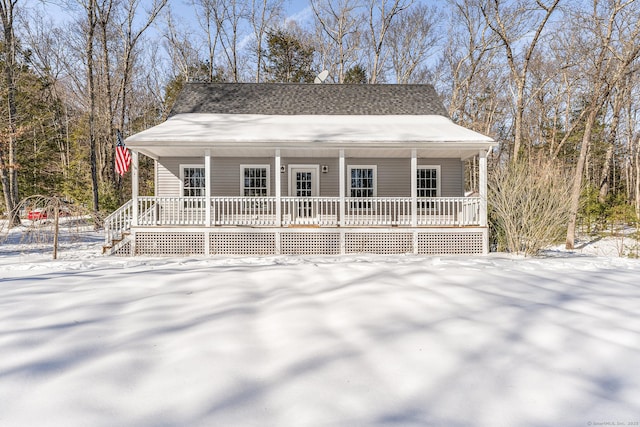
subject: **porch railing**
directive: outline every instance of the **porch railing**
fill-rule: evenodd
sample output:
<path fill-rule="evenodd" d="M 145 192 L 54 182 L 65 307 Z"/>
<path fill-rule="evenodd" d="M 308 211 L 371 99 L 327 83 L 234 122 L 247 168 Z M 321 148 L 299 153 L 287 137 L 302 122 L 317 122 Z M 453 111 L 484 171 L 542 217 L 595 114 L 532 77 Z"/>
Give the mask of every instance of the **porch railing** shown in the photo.
<path fill-rule="evenodd" d="M 280 197 L 280 216 L 278 216 L 277 201 L 276 197 L 212 197 L 207 204 L 206 197 L 138 197 L 139 226 L 267 226 L 271 227 L 288 226 L 365 226 L 369 227 L 384 226 L 408 227 L 414 225 L 412 203 L 412 197 L 344 198 L 344 218 L 340 218 L 340 197 Z M 415 226 L 480 226 L 480 198 L 474 197 L 417 198 Z M 209 215 L 210 221 L 207 225 L 207 209 L 210 209 Z M 132 214 L 129 206 L 128 215 Z"/>
<path fill-rule="evenodd" d="M 131 224 L 133 202 L 130 200 L 105 218 L 104 223 L 105 244 L 107 245 L 111 244 L 114 240 L 122 239 L 127 231 L 130 230 Z"/>
<path fill-rule="evenodd" d="M 212 224 L 217 225 L 230 226 L 234 225 L 245 226 L 278 226 L 276 215 L 276 197 L 215 197 L 211 199 Z"/>

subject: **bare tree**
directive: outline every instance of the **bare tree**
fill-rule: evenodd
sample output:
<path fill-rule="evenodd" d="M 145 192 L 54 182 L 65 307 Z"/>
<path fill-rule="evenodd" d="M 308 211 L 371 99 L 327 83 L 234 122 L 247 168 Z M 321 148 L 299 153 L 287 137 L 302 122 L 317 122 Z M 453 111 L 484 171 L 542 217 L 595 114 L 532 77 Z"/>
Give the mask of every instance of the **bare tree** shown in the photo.
<path fill-rule="evenodd" d="M 114 3 L 112 0 L 100 0 L 96 4 L 96 14 L 98 26 L 100 32 L 99 39 L 102 49 L 102 54 L 101 58 L 102 66 L 102 71 L 101 75 L 105 77 L 102 85 L 105 95 L 102 102 L 105 113 L 101 115 L 106 123 L 101 123 L 106 129 L 107 135 L 113 135 L 113 131 L 115 116 L 115 106 L 113 101 L 112 74 L 110 45 L 111 39 L 109 32 L 112 25 L 111 19 Z M 108 166 L 113 164 L 113 159 L 112 150 L 108 143 L 109 137 L 107 141 L 103 141 L 99 145 L 98 156 L 97 160 L 99 164 L 100 176 L 108 182 L 114 182 L 115 174 L 114 168 Z"/>
<path fill-rule="evenodd" d="M 119 93 L 121 108 L 121 113 L 119 127 L 124 131 L 126 123 L 126 116 L 128 101 L 128 94 L 132 77 L 133 70 L 135 59 L 135 50 L 144 32 L 150 27 L 166 4 L 168 0 L 154 0 L 150 5 L 146 5 L 145 15 L 142 19 L 136 12 L 141 5 L 141 0 L 129 0 L 125 7 L 126 17 L 122 26 L 123 32 L 122 36 L 123 40 L 122 66 L 123 68 L 120 84 Z M 135 24 L 138 22 L 142 23 L 135 27 Z"/>
<path fill-rule="evenodd" d="M 237 82 L 241 81 L 241 71 L 240 42 L 243 36 L 241 22 L 245 20 L 248 14 L 248 7 L 244 0 L 228 0 L 222 2 L 222 9 L 214 8 L 214 16 L 219 25 L 218 35 L 221 46 L 223 49 L 223 55 L 227 62 L 227 71 L 230 75 L 231 82 Z"/>
<path fill-rule="evenodd" d="M 22 15 L 21 25 L 22 31 L 20 35 L 31 51 L 30 61 L 33 71 L 38 74 L 40 78 L 48 83 L 47 88 L 53 99 L 59 99 L 66 98 L 66 89 L 62 82 L 65 78 L 63 57 L 65 56 L 62 32 L 49 17 L 44 15 L 41 11 L 35 9 Z M 58 137 L 56 141 L 60 158 L 61 170 L 65 177 L 69 163 L 70 156 L 69 127 L 71 120 L 67 103 L 60 103 L 62 121 L 53 123 L 57 128 Z"/>
<path fill-rule="evenodd" d="M 222 2 L 218 0 L 192 0 L 191 2 L 194 8 L 199 25 L 204 31 L 206 38 L 207 53 L 208 81 L 213 81 L 215 72 L 216 56 L 216 49 L 219 38 L 219 34 L 222 24 L 219 20 L 223 17 L 222 7 Z"/>
<path fill-rule="evenodd" d="M 629 83 L 629 78 L 621 80 L 619 87 L 612 91 L 611 96 L 611 119 L 609 124 L 605 142 L 606 146 L 606 152 L 605 157 L 600 174 L 598 200 L 601 204 L 605 202 L 611 186 L 611 169 L 614 157 L 614 151 L 617 145 L 617 141 L 624 99 L 628 97 Z"/>
<path fill-rule="evenodd" d="M 488 25 L 499 37 L 505 50 L 506 58 L 516 90 L 515 98 L 514 131 L 514 140 L 512 154 L 512 161 L 517 162 L 521 149 L 523 137 L 523 122 L 526 99 L 525 94 L 530 62 L 536 47 L 551 16 L 555 10 L 560 0 L 536 0 L 534 5 L 531 0 L 506 1 L 502 0 L 482 0 L 480 8 Z M 522 53 L 517 52 L 522 46 Z"/>
<path fill-rule="evenodd" d="M 201 62 L 198 54 L 198 50 L 194 43 L 192 34 L 188 31 L 181 28 L 176 21 L 171 12 L 167 12 L 165 16 L 163 38 L 164 40 L 163 45 L 170 59 L 170 64 L 172 69 L 169 73 L 173 76 L 182 75 L 186 81 L 197 77 L 193 74 L 199 71 L 198 65 Z"/>
<path fill-rule="evenodd" d="M 413 0 L 368 0 L 367 7 L 368 11 L 367 15 L 368 33 L 366 38 L 369 45 L 370 67 L 370 72 L 369 83 L 375 84 L 383 71 L 384 57 L 385 40 L 394 20 L 404 11 L 412 5 Z"/>
<path fill-rule="evenodd" d="M 19 201 L 18 181 L 16 155 L 16 118 L 17 114 L 16 99 L 17 93 L 15 75 L 17 43 L 14 32 L 16 0 L 0 0 L 0 19 L 2 23 L 3 36 L 2 45 L 2 54 L 4 61 L 4 78 L 6 86 L 7 119 L 6 126 L 2 132 L 0 144 L 0 179 L 3 191 L 5 207 L 8 214 L 10 226 L 20 225 L 20 220 L 16 213 L 16 208 Z"/>
<path fill-rule="evenodd" d="M 640 36 L 640 27 L 638 4 L 627 0 L 614 0 L 602 3 L 598 0 L 594 0 L 591 14 L 574 14 L 572 22 L 576 23 L 575 31 L 582 35 L 578 48 L 584 56 L 580 64 L 584 69 L 584 75 L 588 77 L 588 87 L 585 95 L 586 103 L 584 107 L 587 111 L 581 143 L 572 187 L 570 216 L 567 229 L 566 247 L 571 250 L 574 246 L 577 218 L 582 188 L 583 176 L 594 127 L 603 107 L 610 98 L 613 89 L 627 75 L 634 71 L 632 66 L 640 54 L 640 44 L 637 40 Z"/>
<path fill-rule="evenodd" d="M 358 62 L 357 51 L 361 20 L 358 11 L 362 6 L 358 0 L 310 0 L 318 28 L 317 30 L 319 38 L 316 51 L 321 52 L 329 62 L 330 74 L 336 82 L 343 83 L 347 69 Z"/>
<path fill-rule="evenodd" d="M 479 132 L 496 135 L 493 128 L 500 110 L 505 109 L 501 94 L 504 90 L 503 82 L 505 78 L 496 59 L 500 40 L 490 29 L 483 17 L 476 0 L 451 0 L 450 32 L 440 68 L 446 68 L 447 85 L 443 92 L 450 93 L 448 112 L 454 120 Z"/>
<path fill-rule="evenodd" d="M 281 17 L 282 11 L 283 0 L 252 0 L 252 6 L 249 15 L 249 20 L 253 33 L 254 40 L 253 47 L 253 53 L 256 59 L 255 80 L 257 83 L 261 81 L 261 72 L 264 65 L 264 59 L 265 55 L 263 45 L 265 37 L 269 28 L 275 27 L 276 21 Z"/>
<path fill-rule="evenodd" d="M 94 57 L 95 51 L 94 47 L 95 35 L 97 24 L 97 18 L 96 11 L 97 7 L 96 0 L 87 0 L 87 2 L 82 4 L 86 14 L 85 54 L 87 83 L 89 102 L 89 112 L 88 116 L 89 134 L 90 162 L 94 215 L 97 217 L 99 210 L 99 186 L 97 170 L 96 141 L 96 85 L 94 72 L 95 66 Z"/>
<path fill-rule="evenodd" d="M 388 28 L 388 42 L 389 56 L 396 83 L 402 84 L 418 82 L 424 77 L 424 73 L 427 68 L 426 62 L 436 53 L 436 48 L 442 37 L 438 24 L 442 18 L 442 14 L 433 7 L 420 3 L 413 5 L 410 9 L 399 15 L 392 25 Z"/>

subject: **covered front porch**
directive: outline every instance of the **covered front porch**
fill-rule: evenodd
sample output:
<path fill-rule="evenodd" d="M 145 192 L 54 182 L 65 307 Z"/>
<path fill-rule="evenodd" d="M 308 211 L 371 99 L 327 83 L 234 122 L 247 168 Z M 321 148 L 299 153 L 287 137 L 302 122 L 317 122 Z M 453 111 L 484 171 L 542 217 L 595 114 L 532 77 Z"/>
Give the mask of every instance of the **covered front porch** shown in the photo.
<path fill-rule="evenodd" d="M 231 155 L 231 151 L 189 148 L 189 160 L 201 153 L 204 187 L 198 196 L 142 196 L 138 194 L 139 166 L 139 151 L 132 151 L 132 199 L 105 220 L 105 246 L 111 253 L 163 255 L 176 252 L 187 254 L 339 254 L 359 252 L 440 254 L 449 253 L 488 253 L 486 191 L 486 150 L 457 152 L 458 159 L 475 154 L 478 180 L 477 190 L 470 197 L 422 197 L 418 179 L 410 179 L 410 196 L 353 197 L 348 166 L 350 159 L 362 157 L 363 152 L 339 148 L 331 151 L 337 155 L 337 188 L 320 191 L 298 191 L 300 186 L 291 181 L 291 165 L 300 163 L 295 156 L 298 152 L 292 148 L 265 150 L 251 153 L 266 159 L 270 154 L 273 182 L 269 186 L 275 194 L 267 196 L 223 196 L 212 194 L 212 159 L 219 160 Z M 382 158 L 406 156 L 408 169 L 403 172 L 408 177 L 418 177 L 421 159 L 453 156 L 449 152 L 410 148 L 399 151 L 395 149 L 367 150 L 367 155 Z M 316 156 L 325 159 L 328 151 L 324 150 Z M 161 159 L 162 152 L 157 152 L 155 159 Z M 316 195 L 329 192 L 337 196 Z M 239 154 L 237 146 L 232 153 Z"/>

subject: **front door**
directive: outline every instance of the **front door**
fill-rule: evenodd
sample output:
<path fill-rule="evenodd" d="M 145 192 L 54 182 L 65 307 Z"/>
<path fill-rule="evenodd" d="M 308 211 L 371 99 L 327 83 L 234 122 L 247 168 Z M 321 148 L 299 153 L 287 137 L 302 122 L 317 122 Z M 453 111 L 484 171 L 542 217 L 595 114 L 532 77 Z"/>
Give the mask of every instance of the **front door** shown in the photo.
<path fill-rule="evenodd" d="M 318 166 L 291 166 L 290 171 L 290 181 L 289 192 L 291 196 L 296 198 L 292 207 L 292 214 L 295 218 L 294 222 L 299 223 L 311 223 L 316 214 L 315 203 L 313 199 L 318 195 Z"/>

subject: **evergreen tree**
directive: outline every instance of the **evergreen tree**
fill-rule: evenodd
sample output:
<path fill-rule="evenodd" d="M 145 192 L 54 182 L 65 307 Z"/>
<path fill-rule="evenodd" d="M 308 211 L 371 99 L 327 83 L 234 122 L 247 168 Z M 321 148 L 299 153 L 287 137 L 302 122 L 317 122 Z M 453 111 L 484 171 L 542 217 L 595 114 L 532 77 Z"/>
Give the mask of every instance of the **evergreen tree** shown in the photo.
<path fill-rule="evenodd" d="M 345 74 L 344 83 L 349 84 L 363 84 L 367 83 L 367 78 L 366 71 L 360 64 L 356 64 L 347 70 Z"/>
<path fill-rule="evenodd" d="M 311 68 L 314 52 L 313 48 L 307 45 L 293 34 L 287 32 L 284 30 L 280 29 L 273 32 L 269 32 L 267 36 L 268 51 L 264 67 L 266 81 L 271 82 L 276 82 L 309 83 L 313 82 L 315 75 Z"/>

